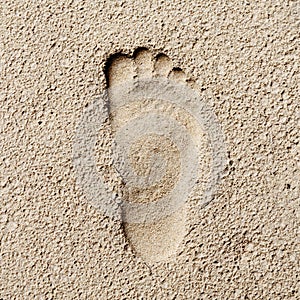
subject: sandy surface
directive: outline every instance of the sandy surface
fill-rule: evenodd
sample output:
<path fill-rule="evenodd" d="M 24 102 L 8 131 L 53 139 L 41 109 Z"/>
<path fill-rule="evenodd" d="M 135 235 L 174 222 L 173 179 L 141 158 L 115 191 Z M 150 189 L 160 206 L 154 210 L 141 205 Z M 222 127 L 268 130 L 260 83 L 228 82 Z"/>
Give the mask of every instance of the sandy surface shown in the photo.
<path fill-rule="evenodd" d="M 300 1 L 233 1 L 229 2 L 197 1 L 92 1 L 4 1 L 0 6 L 0 147 L 0 275 L 0 299 L 296 299 L 300 299 L 300 236 L 300 174 L 299 27 Z M 148 188 L 130 188 L 130 175 L 117 173 L 112 152 L 114 137 L 130 116 L 134 116 L 145 109 L 167 113 L 185 125 L 201 144 L 197 158 L 201 161 L 194 193 L 172 214 L 152 223 L 134 223 L 109 216 L 91 202 L 78 182 L 73 152 L 76 141 L 76 129 L 86 108 L 106 89 L 118 84 L 146 78 L 164 78 L 189 87 L 199 95 L 199 103 L 209 106 L 215 115 L 222 131 L 226 153 L 226 165 L 213 199 L 207 206 L 199 206 L 203 186 L 208 179 L 206 165 L 211 163 L 213 155 L 204 128 L 197 128 L 190 114 L 186 114 L 185 107 L 179 108 L 143 101 L 119 108 L 113 94 L 108 94 L 111 113 L 100 129 L 97 144 L 97 169 L 110 194 L 121 195 L 135 203 L 152 202 L 166 194 L 180 181 L 179 158 L 187 159 L 171 139 L 153 134 L 137 141 L 129 151 L 136 173 L 148 176 L 154 183 Z M 161 159 L 149 160 L 152 150 L 165 159 L 167 168 L 161 185 L 154 180 L 160 176 Z"/>

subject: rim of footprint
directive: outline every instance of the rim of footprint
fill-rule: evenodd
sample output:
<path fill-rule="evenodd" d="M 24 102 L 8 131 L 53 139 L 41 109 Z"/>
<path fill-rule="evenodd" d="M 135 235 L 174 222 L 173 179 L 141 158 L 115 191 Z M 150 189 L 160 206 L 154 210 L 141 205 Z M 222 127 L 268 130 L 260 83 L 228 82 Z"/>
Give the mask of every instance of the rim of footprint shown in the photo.
<path fill-rule="evenodd" d="M 212 200 L 226 163 L 225 144 L 221 128 L 213 111 L 197 92 L 185 84 L 177 83 L 166 78 L 160 78 L 136 79 L 108 88 L 85 109 L 76 129 L 73 151 L 73 162 L 75 167 L 77 184 L 81 187 L 85 195 L 101 212 L 110 217 L 118 219 L 128 223 L 152 223 L 165 218 L 181 208 L 188 200 L 196 189 L 201 191 L 197 196 L 197 207 L 201 208 Z M 109 150 L 99 154 L 106 158 L 107 164 L 113 168 L 113 176 L 97 165 L 96 143 L 104 137 L 99 136 L 99 130 L 114 116 L 117 121 L 112 132 L 113 140 Z M 114 175 L 120 178 L 122 187 L 119 191 L 112 186 L 111 179 Z"/>

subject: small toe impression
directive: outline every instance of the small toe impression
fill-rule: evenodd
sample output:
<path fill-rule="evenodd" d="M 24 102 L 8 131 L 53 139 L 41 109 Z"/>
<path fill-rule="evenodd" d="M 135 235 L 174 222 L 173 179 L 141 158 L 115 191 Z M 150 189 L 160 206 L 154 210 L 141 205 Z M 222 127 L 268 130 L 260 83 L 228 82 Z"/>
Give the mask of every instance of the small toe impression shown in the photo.
<path fill-rule="evenodd" d="M 183 69 L 177 68 L 172 68 L 174 69 L 170 72 L 169 77 L 169 79 L 174 81 L 178 83 L 185 83 L 187 82 L 187 78 L 186 74 L 181 70 Z"/>
<path fill-rule="evenodd" d="M 132 59 L 124 55 L 120 55 L 112 59 L 108 67 L 108 73 L 107 71 L 108 77 L 108 85 L 111 86 L 117 85 L 133 79 L 135 74 L 134 67 L 134 63 Z"/>
<path fill-rule="evenodd" d="M 136 69 L 136 71 L 139 78 L 149 78 L 152 76 L 153 70 L 153 64 L 152 55 L 150 51 L 146 49 L 142 48 L 138 48 L 140 49 L 137 49 L 134 55 L 135 59 L 134 58 Z"/>
<path fill-rule="evenodd" d="M 159 77 L 168 77 L 172 69 L 172 63 L 171 59 L 167 56 L 163 54 L 159 54 L 156 58 L 155 66 L 154 67 L 155 75 Z"/>

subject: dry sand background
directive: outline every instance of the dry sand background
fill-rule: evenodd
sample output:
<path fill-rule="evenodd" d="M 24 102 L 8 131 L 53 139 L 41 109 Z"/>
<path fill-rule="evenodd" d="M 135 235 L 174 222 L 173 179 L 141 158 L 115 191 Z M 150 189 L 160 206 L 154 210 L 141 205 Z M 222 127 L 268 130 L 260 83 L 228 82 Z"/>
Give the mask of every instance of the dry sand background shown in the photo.
<path fill-rule="evenodd" d="M 1 195 L 0 218 L 1 245 L 0 250 L 0 299 L 300 299 L 299 250 L 300 207 L 299 196 L 300 161 L 299 148 L 300 111 L 299 96 L 299 23 L 300 1 L 92 1 L 5 1 L 0 4 L 1 19 L 0 140 Z M 105 216 L 91 205 L 75 182 L 76 178 L 72 160 L 72 151 L 75 128 L 86 105 L 107 87 L 104 71 L 108 57 L 119 51 L 131 55 L 139 47 L 145 47 L 154 53 L 164 53 L 196 83 L 201 96 L 212 105 L 223 131 L 228 154 L 228 170 L 220 185 L 214 201 L 197 213 L 190 208 L 185 226 L 185 233 L 173 259 L 148 264 L 133 251 L 120 223 Z"/>

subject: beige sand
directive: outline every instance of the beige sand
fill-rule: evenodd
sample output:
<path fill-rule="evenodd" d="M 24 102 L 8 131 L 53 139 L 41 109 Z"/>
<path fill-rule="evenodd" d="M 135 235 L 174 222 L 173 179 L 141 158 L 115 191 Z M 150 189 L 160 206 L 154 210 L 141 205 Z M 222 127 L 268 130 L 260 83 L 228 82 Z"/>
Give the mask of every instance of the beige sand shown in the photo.
<path fill-rule="evenodd" d="M 0 299 L 299 299 L 300 246 L 299 235 L 300 222 L 299 181 L 300 177 L 299 142 L 300 117 L 299 88 L 299 1 L 234 1 L 230 2 L 186 1 L 31 1 L 1 2 L 0 91 L 0 184 L 1 197 L 0 216 Z M 106 88 L 131 76 L 145 78 L 158 75 L 190 86 L 213 108 L 223 132 L 227 150 L 228 166 L 212 202 L 199 210 L 196 196 L 189 199 L 183 209 L 154 224 L 127 224 L 106 216 L 92 205 L 76 181 L 73 159 L 73 147 L 76 128 L 85 108 Z M 142 193 L 155 194 L 148 190 L 125 190 L 121 180 L 111 167 L 111 157 L 99 155 L 97 165 L 107 177 L 107 184 L 118 193 L 129 193 L 131 200 Z M 118 116 L 111 116 L 111 132 L 105 127 L 100 130 L 98 148 L 110 153 L 111 135 L 118 125 Z M 174 164 L 165 180 L 161 192 L 173 186 L 178 166 Z M 130 65 L 139 47 L 150 49 L 136 55 L 133 70 Z M 112 54 L 124 53 L 128 59 L 119 58 L 111 60 Z M 171 159 L 176 157 L 177 149 L 170 144 L 163 148 L 173 149 Z M 197 188 L 207 179 L 204 172 Z M 114 72 L 108 68 L 109 63 L 116 64 Z M 209 158 L 209 150 L 202 155 Z"/>

